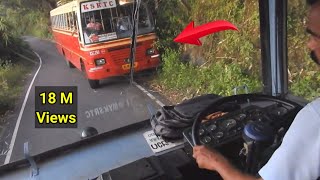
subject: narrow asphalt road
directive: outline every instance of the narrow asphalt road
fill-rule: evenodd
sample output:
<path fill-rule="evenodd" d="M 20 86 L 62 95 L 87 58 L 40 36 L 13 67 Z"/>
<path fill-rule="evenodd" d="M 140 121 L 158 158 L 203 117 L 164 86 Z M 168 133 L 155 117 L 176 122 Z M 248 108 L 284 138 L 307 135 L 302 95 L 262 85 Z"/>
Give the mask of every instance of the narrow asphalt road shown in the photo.
<path fill-rule="evenodd" d="M 38 53 L 42 60 L 42 65 L 36 78 L 33 84 L 24 109 L 19 126 L 16 126 L 17 117 L 20 112 L 21 104 L 15 112 L 6 131 L 1 137 L 4 137 L 1 152 L 3 152 L 0 160 L 4 162 L 5 158 L 11 162 L 24 158 L 23 151 L 23 143 L 29 142 L 31 155 L 37 154 L 80 140 L 81 130 L 85 127 L 91 126 L 96 128 L 99 133 L 105 132 L 129 125 L 141 121 L 148 119 L 150 115 L 148 111 L 147 104 L 151 104 L 155 109 L 160 107 L 159 102 L 167 103 L 168 101 L 158 95 L 154 95 L 159 99 L 153 99 L 143 91 L 142 87 L 138 85 L 131 86 L 127 78 L 123 77 L 109 79 L 102 81 L 102 87 L 96 90 L 92 90 L 89 86 L 87 81 L 80 71 L 76 69 L 69 69 L 66 64 L 64 59 L 57 51 L 53 42 L 27 37 L 26 40 L 37 54 Z M 77 86 L 78 90 L 78 128 L 70 129 L 47 129 L 35 128 L 35 86 Z M 18 128 L 16 136 L 12 135 L 15 128 Z M 25 99 L 25 93 L 21 98 Z M 34 73 L 30 77 L 32 80 Z M 10 151 L 10 141 L 12 147 Z M 124 106 L 119 106 L 120 103 Z M 28 88 L 29 84 L 25 87 Z"/>

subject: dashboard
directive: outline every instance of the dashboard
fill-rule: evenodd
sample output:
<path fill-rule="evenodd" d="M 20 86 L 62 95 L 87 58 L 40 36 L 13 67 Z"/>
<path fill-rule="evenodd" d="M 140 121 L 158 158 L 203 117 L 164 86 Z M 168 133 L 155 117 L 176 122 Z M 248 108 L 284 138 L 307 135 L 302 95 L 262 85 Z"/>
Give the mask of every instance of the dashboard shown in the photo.
<path fill-rule="evenodd" d="M 278 129 L 283 126 L 289 126 L 292 120 L 290 116 L 291 114 L 295 115 L 296 111 L 294 107 L 292 107 L 277 103 L 263 108 L 255 105 L 248 106 L 243 109 L 233 112 L 228 113 L 222 117 L 212 120 L 206 122 L 201 124 L 201 128 L 199 130 L 199 135 L 203 144 L 209 144 L 214 146 L 214 147 L 226 142 L 231 141 L 235 138 L 238 138 L 242 136 L 242 133 L 246 124 L 253 122 L 260 122 L 265 123 L 271 125 L 274 129 Z M 190 128 L 183 132 L 184 136 L 189 143 L 193 145 L 191 138 L 192 132 Z"/>
<path fill-rule="evenodd" d="M 268 161 L 275 150 L 279 147 L 286 132 L 289 128 L 295 117 L 302 107 L 294 103 L 271 98 L 269 99 L 254 101 L 254 99 L 237 103 L 240 107 L 239 109 L 229 112 L 223 112 L 223 115 L 210 120 L 199 120 L 201 123 L 197 127 L 197 131 L 191 127 L 184 130 L 183 134 L 187 151 L 189 155 L 192 155 L 192 147 L 195 146 L 195 140 L 192 138 L 198 138 L 201 144 L 217 150 L 225 156 L 237 166 L 237 167 L 246 172 L 253 175 L 257 175 L 259 169 Z"/>

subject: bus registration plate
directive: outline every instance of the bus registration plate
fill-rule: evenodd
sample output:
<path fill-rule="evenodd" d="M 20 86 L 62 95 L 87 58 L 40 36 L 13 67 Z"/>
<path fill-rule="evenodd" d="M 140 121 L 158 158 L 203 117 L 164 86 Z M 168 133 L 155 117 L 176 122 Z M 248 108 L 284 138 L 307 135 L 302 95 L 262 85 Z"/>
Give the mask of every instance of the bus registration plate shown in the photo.
<path fill-rule="evenodd" d="M 170 149 L 183 144 L 183 141 L 173 142 L 167 142 L 164 140 L 159 136 L 155 135 L 154 131 L 152 130 L 145 132 L 143 135 L 152 151 L 155 153 L 158 153 L 163 151 L 166 150 Z"/>
<path fill-rule="evenodd" d="M 122 69 L 125 70 L 129 70 L 130 68 L 130 64 L 124 64 L 123 66 L 122 64 Z M 137 68 L 138 64 L 136 61 L 134 64 L 134 68 Z"/>

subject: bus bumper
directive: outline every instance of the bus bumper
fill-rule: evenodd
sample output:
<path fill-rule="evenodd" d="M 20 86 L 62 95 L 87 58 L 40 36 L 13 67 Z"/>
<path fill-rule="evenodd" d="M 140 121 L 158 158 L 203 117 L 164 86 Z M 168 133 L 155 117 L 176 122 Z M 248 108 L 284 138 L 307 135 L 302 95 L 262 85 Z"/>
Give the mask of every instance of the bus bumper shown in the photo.
<path fill-rule="evenodd" d="M 100 80 L 105 79 L 111 77 L 119 76 L 128 74 L 129 72 L 130 74 L 130 69 L 124 69 L 123 66 L 124 64 L 115 66 L 113 63 L 112 67 L 110 64 L 106 64 L 106 65 L 98 67 L 88 67 L 87 71 L 87 75 L 88 79 L 95 80 Z M 135 68 L 135 72 L 143 71 L 144 70 L 157 68 L 160 64 L 160 58 L 157 56 L 158 57 L 148 58 L 145 60 L 141 60 L 137 62 L 137 66 Z"/>

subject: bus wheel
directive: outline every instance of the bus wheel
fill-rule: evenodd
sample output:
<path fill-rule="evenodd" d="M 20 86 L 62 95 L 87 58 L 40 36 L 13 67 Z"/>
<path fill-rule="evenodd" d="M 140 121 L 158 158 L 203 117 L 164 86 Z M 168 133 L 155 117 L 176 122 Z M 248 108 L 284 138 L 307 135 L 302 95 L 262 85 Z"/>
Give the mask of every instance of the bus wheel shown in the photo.
<path fill-rule="evenodd" d="M 71 62 L 66 59 L 66 63 L 69 68 L 75 68 L 75 67 Z"/>
<path fill-rule="evenodd" d="M 88 79 L 89 84 L 92 89 L 97 89 L 99 86 L 99 80 L 92 80 Z"/>
<path fill-rule="evenodd" d="M 62 53 L 64 57 L 64 58 L 66 61 L 67 66 L 70 68 L 75 68 L 75 66 L 68 60 L 67 59 L 65 55 L 65 53 L 63 49 L 62 48 Z"/>
<path fill-rule="evenodd" d="M 99 80 L 92 80 L 88 79 L 89 84 L 92 89 L 97 89 L 99 86 Z M 81 59 L 80 63 L 81 65 L 81 69 L 84 74 L 86 78 L 88 78 L 84 63 L 83 62 Z"/>

